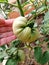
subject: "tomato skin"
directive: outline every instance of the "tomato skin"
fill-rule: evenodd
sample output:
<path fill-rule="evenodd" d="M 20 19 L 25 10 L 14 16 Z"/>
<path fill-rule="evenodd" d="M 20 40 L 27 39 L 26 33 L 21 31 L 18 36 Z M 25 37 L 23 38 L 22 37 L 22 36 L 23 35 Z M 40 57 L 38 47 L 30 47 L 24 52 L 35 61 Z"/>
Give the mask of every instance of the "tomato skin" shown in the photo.
<path fill-rule="evenodd" d="M 26 26 L 27 24 L 27 19 L 26 18 L 21 16 L 21 17 L 16 18 L 13 24 L 13 31 L 14 33 L 17 37 L 19 39 L 23 42 L 28 42 L 29 43 L 34 41 L 38 39 L 39 37 L 39 33 L 37 29 L 32 30 L 32 28 L 28 26 Z M 33 31 L 33 32 L 32 33 L 32 31 Z"/>
<path fill-rule="evenodd" d="M 25 54 L 23 50 L 18 50 L 18 55 L 20 59 L 20 61 L 24 61 L 25 59 Z"/>
<path fill-rule="evenodd" d="M 38 30 L 36 28 L 35 30 L 31 35 L 30 40 L 29 38 L 28 42 L 32 42 L 36 40 L 37 40 L 40 35 Z"/>

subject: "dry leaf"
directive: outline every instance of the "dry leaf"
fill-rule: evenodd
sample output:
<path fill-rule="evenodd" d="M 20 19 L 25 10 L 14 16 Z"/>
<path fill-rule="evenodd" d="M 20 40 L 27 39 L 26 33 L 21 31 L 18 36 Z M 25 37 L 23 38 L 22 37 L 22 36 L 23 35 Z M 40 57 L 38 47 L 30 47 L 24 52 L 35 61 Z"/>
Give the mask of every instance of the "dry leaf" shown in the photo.
<path fill-rule="evenodd" d="M 10 18 L 16 18 L 20 16 L 19 12 L 13 11 L 8 14 L 8 18 L 12 19 Z"/>
<path fill-rule="evenodd" d="M 23 10 L 25 10 L 24 14 L 26 15 L 30 13 L 31 11 L 35 9 L 35 8 L 32 4 L 28 4 L 24 6 Z"/>

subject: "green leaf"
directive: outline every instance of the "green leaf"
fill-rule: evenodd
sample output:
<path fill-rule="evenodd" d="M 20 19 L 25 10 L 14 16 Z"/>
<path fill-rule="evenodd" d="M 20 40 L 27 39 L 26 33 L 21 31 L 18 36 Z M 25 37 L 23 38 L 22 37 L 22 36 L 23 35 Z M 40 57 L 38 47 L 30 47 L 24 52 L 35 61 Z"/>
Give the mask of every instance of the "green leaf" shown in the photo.
<path fill-rule="evenodd" d="M 6 52 L 4 51 L 0 51 L 0 59 L 1 59 L 7 56 Z"/>
<path fill-rule="evenodd" d="M 49 11 L 45 13 L 44 20 L 46 23 L 48 21 L 49 23 L 48 19 L 49 21 Z"/>
<path fill-rule="evenodd" d="M 0 51 L 3 50 L 7 49 L 6 48 L 6 46 L 4 45 L 2 46 L 0 46 Z"/>
<path fill-rule="evenodd" d="M 18 50 L 17 49 L 17 48 L 13 47 L 10 48 L 5 51 L 9 54 L 7 55 L 11 55 Z"/>
<path fill-rule="evenodd" d="M 17 39 L 11 42 L 11 46 L 17 47 L 18 45 L 22 43 L 20 40 Z"/>
<path fill-rule="evenodd" d="M 40 62 L 40 59 L 42 55 L 42 51 L 41 47 L 35 47 L 34 52 L 34 56 L 37 62 Z"/>
<path fill-rule="evenodd" d="M 0 2 L 6 2 L 6 0 L 0 0 Z"/>
<path fill-rule="evenodd" d="M 1 60 L 0 58 L 0 62 L 3 62 L 4 58 L 2 58 Z"/>
<path fill-rule="evenodd" d="M 43 25 L 42 23 L 41 29 L 42 33 L 46 35 L 49 35 L 49 11 L 45 13 L 44 20 Z"/>
<path fill-rule="evenodd" d="M 49 35 L 49 24 L 48 20 L 46 24 L 46 22 L 42 25 L 41 30 L 43 34 Z"/>
<path fill-rule="evenodd" d="M 45 51 L 43 54 L 43 56 L 41 58 L 40 63 L 42 64 L 46 64 L 49 60 L 49 51 Z"/>
<path fill-rule="evenodd" d="M 0 47 L 0 62 L 1 62 L 5 59 L 3 58 L 7 56 L 7 55 L 5 51 L 3 51 L 7 48 L 4 46 L 6 45 Z"/>
<path fill-rule="evenodd" d="M 46 6 L 44 6 L 40 7 L 37 11 L 38 14 L 39 12 L 39 14 L 44 11 L 46 10 Z"/>
<path fill-rule="evenodd" d="M 16 59 L 10 58 L 9 58 L 6 63 L 5 65 L 18 65 L 18 61 Z"/>
<path fill-rule="evenodd" d="M 5 1 L 8 2 L 8 0 Z"/>
<path fill-rule="evenodd" d="M 34 55 L 37 62 L 43 65 L 46 64 L 49 60 L 49 50 L 44 52 L 42 55 L 42 51 L 41 47 L 35 47 L 34 51 Z"/>

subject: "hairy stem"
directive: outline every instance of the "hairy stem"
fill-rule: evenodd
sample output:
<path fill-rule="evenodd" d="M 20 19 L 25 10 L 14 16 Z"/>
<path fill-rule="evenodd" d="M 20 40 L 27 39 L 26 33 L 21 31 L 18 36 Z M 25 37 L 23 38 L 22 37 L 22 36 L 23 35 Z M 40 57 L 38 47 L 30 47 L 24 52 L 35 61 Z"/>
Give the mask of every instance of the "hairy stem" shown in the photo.
<path fill-rule="evenodd" d="M 24 14 L 20 3 L 19 0 L 17 0 L 18 6 L 20 10 L 21 15 L 24 16 Z"/>

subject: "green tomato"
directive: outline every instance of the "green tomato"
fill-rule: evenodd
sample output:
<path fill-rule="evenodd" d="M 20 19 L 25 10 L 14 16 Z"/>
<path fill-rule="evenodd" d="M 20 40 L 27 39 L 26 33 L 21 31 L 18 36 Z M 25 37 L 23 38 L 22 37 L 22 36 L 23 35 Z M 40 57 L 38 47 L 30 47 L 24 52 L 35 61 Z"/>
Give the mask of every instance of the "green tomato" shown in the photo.
<path fill-rule="evenodd" d="M 25 54 L 23 50 L 18 50 L 18 55 L 20 59 L 20 61 L 24 61 L 25 59 Z"/>
<path fill-rule="evenodd" d="M 30 26 L 28 25 L 27 27 L 27 19 L 25 17 L 21 17 L 21 16 L 17 18 L 16 18 L 13 24 L 13 31 L 14 33 L 17 37 L 19 39 L 23 42 L 28 42 L 29 43 L 38 39 L 39 37 L 39 33 L 37 29 L 32 30 L 32 29 L 33 28 L 29 27 L 33 25 L 31 23 Z M 32 31 L 33 31 L 33 32 L 32 33 Z"/>

